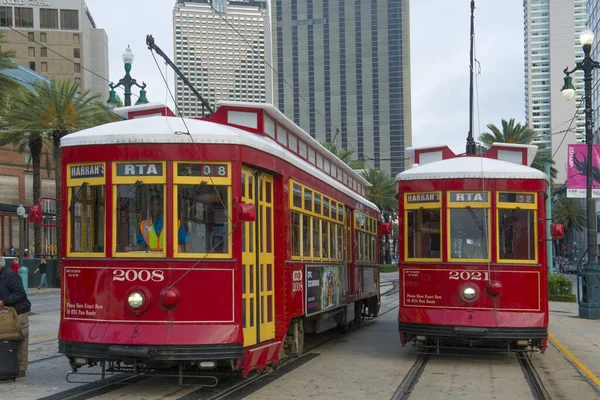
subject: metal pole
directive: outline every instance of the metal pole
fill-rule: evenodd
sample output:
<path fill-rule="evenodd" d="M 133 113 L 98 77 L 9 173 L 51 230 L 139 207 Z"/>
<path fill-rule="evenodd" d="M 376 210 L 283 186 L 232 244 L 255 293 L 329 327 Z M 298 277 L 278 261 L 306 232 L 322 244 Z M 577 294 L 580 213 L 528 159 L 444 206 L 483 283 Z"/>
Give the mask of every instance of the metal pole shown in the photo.
<path fill-rule="evenodd" d="M 470 81 L 469 104 L 469 130 L 467 139 L 466 150 L 466 155 L 472 155 L 476 153 L 475 149 L 476 149 L 475 143 L 473 137 L 473 77 L 474 73 L 473 68 L 473 59 L 474 37 L 474 19 L 475 1 L 471 0 L 471 23 L 470 46 Z"/>
<path fill-rule="evenodd" d="M 22 264 L 23 262 L 23 216 L 19 216 L 19 264 Z"/>
<path fill-rule="evenodd" d="M 548 195 L 546 201 L 546 229 L 547 237 L 552 238 L 550 231 L 551 220 L 552 214 L 552 189 L 550 184 L 548 190 Z M 553 249 L 554 241 L 550 239 L 549 243 L 547 240 L 547 256 L 548 274 L 550 275 L 554 274 L 553 267 Z M 550 179 L 551 176 L 551 165 L 549 162 L 546 166 L 546 173 Z"/>
<path fill-rule="evenodd" d="M 600 318 L 600 304 L 596 303 L 600 295 L 598 284 L 600 277 L 600 271 L 597 256 L 596 222 L 595 213 L 595 201 L 592 195 L 593 181 L 593 126 L 592 103 L 592 71 L 597 63 L 590 58 L 591 44 L 586 44 L 583 47 L 585 57 L 582 64 L 582 69 L 584 73 L 585 123 L 587 151 L 587 185 L 586 189 L 587 211 L 587 218 L 588 262 L 583 273 L 583 301 L 580 305 L 579 310 L 579 316 L 583 318 Z"/>

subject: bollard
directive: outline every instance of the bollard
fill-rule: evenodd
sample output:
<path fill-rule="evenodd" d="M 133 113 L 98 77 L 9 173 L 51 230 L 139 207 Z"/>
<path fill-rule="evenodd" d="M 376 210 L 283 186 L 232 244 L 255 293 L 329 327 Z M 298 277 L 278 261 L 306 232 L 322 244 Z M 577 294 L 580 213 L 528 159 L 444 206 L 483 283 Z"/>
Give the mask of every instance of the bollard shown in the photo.
<path fill-rule="evenodd" d="M 22 280 L 23 285 L 26 295 L 28 295 L 28 268 L 24 266 L 21 266 L 19 270 L 19 274 Z"/>

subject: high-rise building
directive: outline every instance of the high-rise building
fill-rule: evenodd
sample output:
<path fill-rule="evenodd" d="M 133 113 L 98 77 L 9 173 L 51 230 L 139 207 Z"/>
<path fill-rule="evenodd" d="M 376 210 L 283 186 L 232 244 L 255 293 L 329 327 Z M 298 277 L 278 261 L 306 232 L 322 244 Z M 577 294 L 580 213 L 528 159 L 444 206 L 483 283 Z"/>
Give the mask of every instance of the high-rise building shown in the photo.
<path fill-rule="evenodd" d="M 326 141 L 345 149 L 356 151 L 355 157 L 366 160 L 366 166 L 383 169 L 394 175 L 405 170 L 405 148 L 411 145 L 409 21 L 409 0 L 353 0 L 271 0 L 274 62 L 274 92 L 278 108 L 319 141 Z"/>
<path fill-rule="evenodd" d="M 108 78 L 108 39 L 104 29 L 97 28 L 85 2 L 81 0 L 53 0 L 51 1 L 5 1 L 0 4 L 0 28 L 5 35 L 6 43 L 1 44 L 3 50 L 14 50 L 16 54 L 15 60 L 20 64 L 43 75 L 60 79 L 70 79 L 79 83 L 82 89 L 105 95 L 107 90 L 107 82 L 104 78 Z"/>
<path fill-rule="evenodd" d="M 173 14 L 175 45 L 175 63 L 213 109 L 219 100 L 230 100 L 264 102 L 271 102 L 270 72 L 266 63 L 270 63 L 270 45 L 268 35 L 268 17 L 267 0 L 177 0 Z M 201 102 L 180 78 L 176 78 L 176 106 L 185 117 L 199 117 L 203 115 Z"/>
<path fill-rule="evenodd" d="M 565 67 L 573 68 L 576 62 L 584 56 L 579 40 L 579 34 L 586 26 L 586 0 L 524 0 L 524 18 L 525 96 L 527 125 L 538 133 L 537 142 L 545 144 L 547 151 L 551 151 L 558 174 L 555 184 L 565 183 L 567 144 L 585 143 L 584 108 L 582 103 L 583 89 L 583 73 L 577 72 L 572 75 L 574 85 L 576 89 L 576 95 L 573 101 L 567 102 L 561 94 Z"/>
<path fill-rule="evenodd" d="M 600 60 L 600 0 L 587 0 L 586 4 L 587 14 L 587 27 L 592 30 L 595 35 L 594 43 L 592 43 L 591 56 L 596 61 Z M 600 115 L 599 111 L 600 101 L 600 89 L 599 91 L 600 76 L 597 70 L 593 74 L 592 94 L 594 129 L 594 143 L 599 143 L 600 141 L 598 136 L 600 131 Z M 600 202 L 596 204 L 600 207 Z"/>

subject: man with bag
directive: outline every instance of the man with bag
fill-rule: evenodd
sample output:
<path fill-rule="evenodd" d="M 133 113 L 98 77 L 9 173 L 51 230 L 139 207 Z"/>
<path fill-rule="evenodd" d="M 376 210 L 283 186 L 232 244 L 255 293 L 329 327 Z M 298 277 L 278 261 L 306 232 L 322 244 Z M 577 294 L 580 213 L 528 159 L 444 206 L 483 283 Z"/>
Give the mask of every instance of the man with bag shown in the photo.
<path fill-rule="evenodd" d="M 26 373 L 28 362 L 28 357 L 29 325 L 28 318 L 31 308 L 31 304 L 27 297 L 21 280 L 18 274 L 15 274 L 10 268 L 5 268 L 5 262 L 4 258 L 0 257 L 0 307 L 12 307 L 16 310 L 19 328 L 22 338 L 18 344 L 19 377 L 24 377 Z"/>

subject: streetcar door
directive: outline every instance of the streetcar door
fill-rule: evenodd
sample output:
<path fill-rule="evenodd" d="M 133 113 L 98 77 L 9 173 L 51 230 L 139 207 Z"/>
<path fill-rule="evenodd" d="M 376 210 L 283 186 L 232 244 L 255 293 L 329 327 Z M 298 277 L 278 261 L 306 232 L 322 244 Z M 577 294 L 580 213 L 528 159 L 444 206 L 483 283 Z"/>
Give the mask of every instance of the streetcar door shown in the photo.
<path fill-rule="evenodd" d="M 250 346 L 274 338 L 275 330 L 274 319 L 275 315 L 274 306 L 274 240 L 273 201 L 273 176 L 243 166 L 242 173 L 242 202 L 246 204 L 255 204 L 257 211 L 256 222 L 243 222 L 242 257 L 242 298 L 244 346 Z"/>

